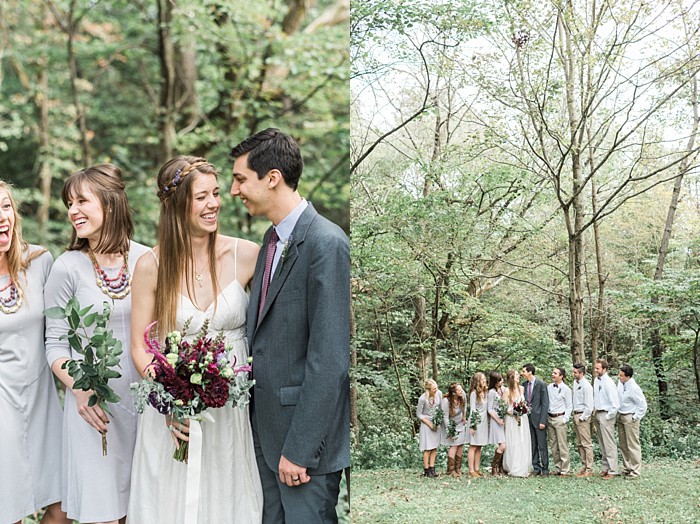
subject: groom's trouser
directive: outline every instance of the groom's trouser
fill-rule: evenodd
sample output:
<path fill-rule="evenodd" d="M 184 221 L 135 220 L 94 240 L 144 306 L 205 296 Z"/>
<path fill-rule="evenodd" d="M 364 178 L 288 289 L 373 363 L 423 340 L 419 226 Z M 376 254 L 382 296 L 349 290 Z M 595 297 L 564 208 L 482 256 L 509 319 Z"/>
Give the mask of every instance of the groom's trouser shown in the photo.
<path fill-rule="evenodd" d="M 546 430 L 549 446 L 552 452 L 552 456 L 556 469 L 563 474 L 568 474 L 570 469 L 570 452 L 569 454 L 567 423 L 564 422 L 564 415 L 554 417 L 549 416 Z"/>
<path fill-rule="evenodd" d="M 627 414 L 620 414 L 618 420 L 618 434 L 621 453 L 623 461 L 624 473 L 628 474 L 632 477 L 638 477 L 641 473 L 642 458 L 640 440 L 640 420 L 634 421 L 632 419 L 633 413 Z"/>
<path fill-rule="evenodd" d="M 601 452 L 602 472 L 606 472 L 611 475 L 618 475 L 618 456 L 617 447 L 614 436 L 615 418 L 607 419 L 608 411 L 596 411 L 595 416 L 595 423 L 599 446 Z"/>
<path fill-rule="evenodd" d="M 532 423 L 529 423 L 531 437 L 532 459 L 532 464 L 533 468 L 536 473 L 548 473 L 549 465 L 548 461 L 547 438 L 546 429 L 535 428 Z"/>
<path fill-rule="evenodd" d="M 267 466 L 258 437 L 255 421 L 254 411 L 252 411 L 252 423 L 255 453 L 263 491 L 263 524 L 337 524 L 336 506 L 339 494 L 341 477 L 341 471 L 323 475 L 314 475 L 308 483 L 290 487 L 281 482 L 277 471 L 273 471 Z"/>

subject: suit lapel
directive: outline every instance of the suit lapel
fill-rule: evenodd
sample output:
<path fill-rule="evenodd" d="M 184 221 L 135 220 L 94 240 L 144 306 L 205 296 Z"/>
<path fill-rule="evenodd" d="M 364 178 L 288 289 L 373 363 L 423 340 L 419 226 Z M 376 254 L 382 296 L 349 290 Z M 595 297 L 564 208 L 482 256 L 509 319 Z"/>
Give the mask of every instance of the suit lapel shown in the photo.
<path fill-rule="evenodd" d="M 306 235 L 311 224 L 318 214 L 310 202 L 299 218 L 293 230 L 284 258 L 280 258 L 273 278 L 270 284 L 263 309 L 261 313 L 259 322 L 256 320 L 255 329 L 261 324 L 271 307 L 289 275 L 299 255 L 298 250 L 303 243 Z M 257 299 L 255 300 L 256 308 L 255 316 L 257 317 L 257 305 L 259 305 L 261 280 L 257 287 Z M 258 266 L 264 265 L 264 255 L 261 260 L 260 256 L 256 268 L 256 277 L 258 274 Z M 267 239 L 269 235 L 269 231 L 264 238 Z"/>
<path fill-rule="evenodd" d="M 264 272 L 266 253 L 266 249 L 260 249 L 256 263 L 251 287 L 248 311 L 248 317 L 247 321 L 249 337 L 249 343 L 252 342 L 252 335 L 255 331 L 258 321 L 258 312 L 261 294 L 262 277 Z M 267 246 L 268 239 L 272 230 L 271 226 L 264 235 L 263 246 Z"/>

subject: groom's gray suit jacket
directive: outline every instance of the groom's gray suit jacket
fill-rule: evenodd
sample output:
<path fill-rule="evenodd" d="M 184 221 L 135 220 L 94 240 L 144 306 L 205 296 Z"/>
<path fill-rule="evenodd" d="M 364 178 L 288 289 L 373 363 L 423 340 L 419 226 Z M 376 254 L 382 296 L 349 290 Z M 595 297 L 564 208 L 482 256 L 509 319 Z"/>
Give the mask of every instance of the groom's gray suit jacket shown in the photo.
<path fill-rule="evenodd" d="M 266 232 L 257 263 L 251 289 L 247 326 L 250 353 L 253 357 L 253 374 L 256 381 L 253 397 L 257 435 L 266 463 L 271 470 L 277 472 L 281 454 L 296 464 L 306 467 L 309 474 L 325 474 L 342 470 L 350 465 L 349 422 L 350 286 L 349 240 L 340 228 L 317 213 L 310 202 L 295 226 L 284 257 L 278 263 L 275 274 L 269 286 L 264 308 L 258 321 L 258 313 L 267 242 L 272 228 Z"/>

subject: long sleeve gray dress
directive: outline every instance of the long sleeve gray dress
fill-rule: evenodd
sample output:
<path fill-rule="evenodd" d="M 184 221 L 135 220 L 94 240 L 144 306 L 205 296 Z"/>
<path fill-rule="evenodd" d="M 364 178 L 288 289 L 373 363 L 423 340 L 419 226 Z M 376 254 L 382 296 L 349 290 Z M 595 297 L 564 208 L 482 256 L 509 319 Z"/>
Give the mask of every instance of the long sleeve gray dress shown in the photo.
<path fill-rule="evenodd" d="M 416 412 L 417 419 L 426 419 L 432 423 L 439 426 L 436 430 L 432 430 L 425 424 L 421 422 L 419 436 L 420 451 L 426 451 L 436 449 L 440 445 L 442 434 L 442 420 L 434 420 L 435 412 L 440 408 L 442 397 L 441 393 L 438 389 L 431 405 L 428 393 L 423 393 L 419 399 Z"/>
<path fill-rule="evenodd" d="M 61 408 L 52 375 L 44 355 L 44 309 L 43 288 L 52 264 L 52 257 L 47 251 L 31 262 L 25 275 L 19 275 L 24 297 L 20 308 L 13 314 L 0 313 L 0 420 L 4 421 L 0 436 L 0 523 L 16 522 L 44 506 L 60 501 L 61 441 Z M 1 277 L 0 286 L 9 283 L 9 277 Z M 30 246 L 30 253 L 42 248 Z"/>
<path fill-rule="evenodd" d="M 68 251 L 56 259 L 45 287 L 45 307 L 64 306 L 74 294 L 82 307 L 93 304 L 93 311 L 102 311 L 104 302 L 113 303 L 113 309 L 108 327 L 122 344 L 120 378 L 111 380 L 110 385 L 121 399 L 118 404 L 107 404 L 111 414 L 107 432 L 108 456 L 102 456 L 101 435 L 80 416 L 71 390 L 67 390 L 64 408 L 63 431 L 62 509 L 67 512 L 68 517 L 83 522 L 100 522 L 116 520 L 125 516 L 127 512 L 133 451 L 135 442 L 137 417 L 129 385 L 140 380 L 140 376 L 135 369 L 130 356 L 130 330 L 131 294 L 120 300 L 113 300 L 99 289 L 91 262 L 86 253 L 78 251 Z M 60 358 L 83 358 L 71 350 L 67 341 L 59 338 L 69 330 L 66 320 L 47 319 L 46 344 L 46 356 L 50 365 Z M 129 270 L 132 275 L 137 259 L 149 249 L 132 241 L 129 253 Z M 112 278 L 121 268 L 102 268 Z"/>
<path fill-rule="evenodd" d="M 487 401 L 487 397 L 482 400 L 478 400 L 476 391 L 472 391 L 470 394 L 470 409 L 466 427 L 470 427 L 471 414 L 474 412 L 478 412 L 480 416 L 480 421 L 473 435 L 470 432 L 470 445 L 477 446 L 482 446 L 488 444 L 488 424 Z"/>
<path fill-rule="evenodd" d="M 488 408 L 489 430 L 489 435 L 488 444 L 499 444 L 505 441 L 505 423 L 503 426 L 499 425 L 494 417 L 498 417 L 497 410 L 498 399 L 501 398 L 496 389 L 490 389 L 488 393 Z"/>

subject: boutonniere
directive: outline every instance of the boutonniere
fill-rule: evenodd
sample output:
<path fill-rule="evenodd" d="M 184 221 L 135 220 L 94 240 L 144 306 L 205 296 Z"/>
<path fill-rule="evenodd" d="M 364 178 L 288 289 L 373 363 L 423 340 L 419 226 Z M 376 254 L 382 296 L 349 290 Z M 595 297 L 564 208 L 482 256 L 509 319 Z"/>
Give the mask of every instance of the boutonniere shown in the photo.
<path fill-rule="evenodd" d="M 293 242 L 293 237 L 291 234 L 284 243 L 283 246 L 279 263 L 279 268 L 278 273 L 282 271 L 282 268 L 287 257 L 290 246 Z"/>

